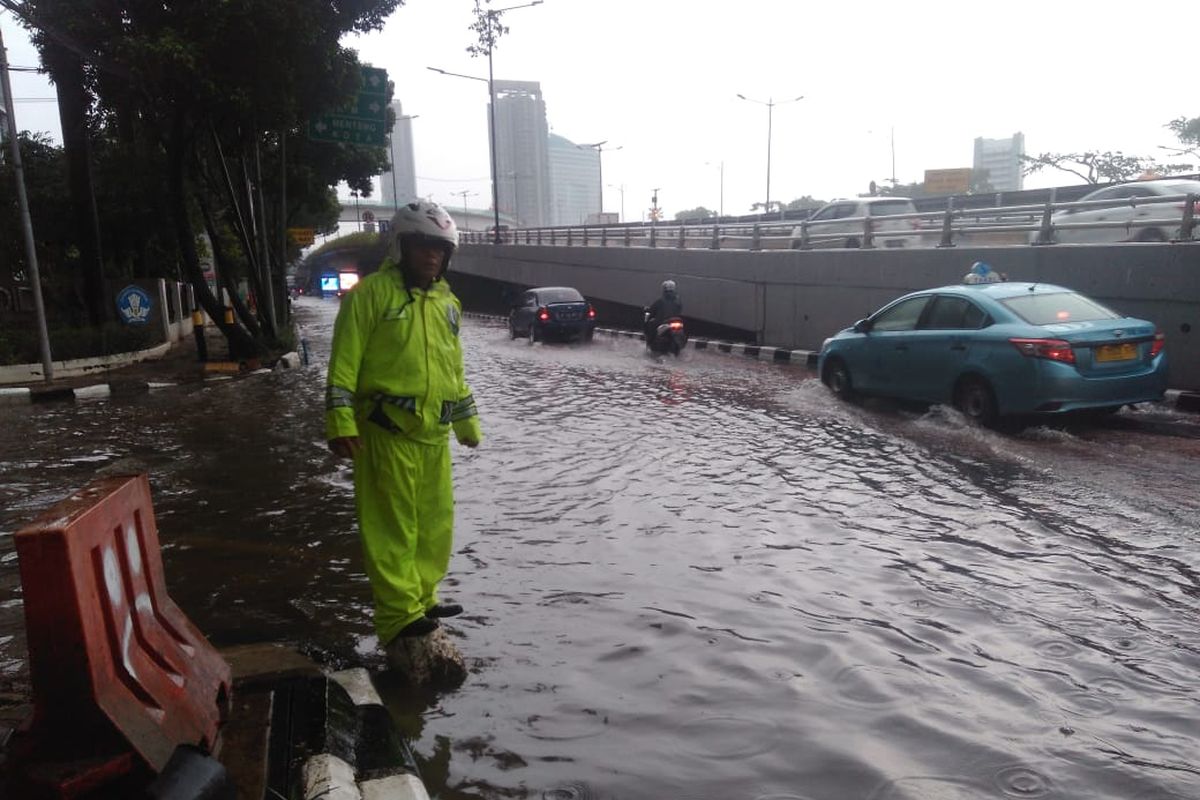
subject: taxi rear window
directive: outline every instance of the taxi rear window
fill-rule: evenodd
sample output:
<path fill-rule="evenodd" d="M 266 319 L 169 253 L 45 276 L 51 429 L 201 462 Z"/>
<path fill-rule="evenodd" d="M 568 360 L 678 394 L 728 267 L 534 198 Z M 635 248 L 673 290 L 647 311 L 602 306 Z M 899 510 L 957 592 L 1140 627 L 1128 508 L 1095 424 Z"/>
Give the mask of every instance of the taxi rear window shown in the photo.
<path fill-rule="evenodd" d="M 1030 324 L 1040 326 L 1060 323 L 1118 319 L 1122 316 L 1096 302 L 1077 293 L 1061 292 L 1059 293 L 1022 295 L 1001 300 L 1001 303 Z"/>

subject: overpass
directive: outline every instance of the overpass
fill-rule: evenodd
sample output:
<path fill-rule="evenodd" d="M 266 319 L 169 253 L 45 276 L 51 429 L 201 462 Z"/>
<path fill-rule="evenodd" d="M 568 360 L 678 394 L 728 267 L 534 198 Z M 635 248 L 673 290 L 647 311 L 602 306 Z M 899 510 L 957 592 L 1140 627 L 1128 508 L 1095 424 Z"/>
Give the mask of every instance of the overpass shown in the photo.
<path fill-rule="evenodd" d="M 1046 282 L 1073 288 L 1127 314 L 1156 321 L 1165 334 L 1173 388 L 1200 392 L 1200 241 L 1163 244 L 1134 243 L 1038 247 L 971 246 L 917 249 L 713 250 L 660 247 L 585 246 L 465 243 L 455 257 L 452 282 L 469 310 L 505 312 L 519 289 L 543 285 L 572 285 L 593 301 L 604 324 L 639 328 L 641 307 L 658 295 L 661 281 L 669 277 L 678 283 L 694 333 L 790 349 L 818 350 L 824 338 L 874 311 L 884 303 L 908 291 L 959 282 L 974 261 L 981 259 L 1013 279 Z"/>

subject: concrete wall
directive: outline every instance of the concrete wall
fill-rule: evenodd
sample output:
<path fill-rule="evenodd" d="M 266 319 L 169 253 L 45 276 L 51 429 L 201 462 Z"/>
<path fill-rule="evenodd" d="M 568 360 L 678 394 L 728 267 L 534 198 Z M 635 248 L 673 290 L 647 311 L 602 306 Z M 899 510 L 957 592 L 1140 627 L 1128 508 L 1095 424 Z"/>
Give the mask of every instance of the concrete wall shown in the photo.
<path fill-rule="evenodd" d="M 638 308 L 657 296 L 662 279 L 676 279 L 689 319 L 740 331 L 759 344 L 794 349 L 818 349 L 823 339 L 907 291 L 959 282 L 974 261 L 983 260 L 1012 279 L 1045 282 L 1073 288 L 1127 314 L 1156 321 L 1166 335 L 1173 388 L 1200 390 L 1200 243 L 888 250 L 721 251 L 656 248 L 463 245 L 455 257 L 452 271 L 517 286 L 571 285 L 592 299 Z"/>

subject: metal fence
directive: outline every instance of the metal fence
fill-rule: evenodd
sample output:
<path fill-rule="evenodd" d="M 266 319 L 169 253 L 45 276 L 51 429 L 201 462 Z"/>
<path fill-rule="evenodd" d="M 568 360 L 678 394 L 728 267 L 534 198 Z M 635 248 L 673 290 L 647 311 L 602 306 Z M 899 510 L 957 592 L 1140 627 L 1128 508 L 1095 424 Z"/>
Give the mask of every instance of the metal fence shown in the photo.
<path fill-rule="evenodd" d="M 463 233 L 464 243 L 514 245 L 660 247 L 722 250 L 809 249 L 831 247 L 876 248 L 880 240 L 887 246 L 928 247 L 951 247 L 961 243 L 1052 245 L 1058 241 L 1060 232 L 1098 229 L 1123 231 L 1128 235 L 1115 239 L 1136 240 L 1140 229 L 1170 229 L 1172 241 L 1196 241 L 1196 217 L 1200 212 L 1198 194 L 1172 195 L 1055 203 L 1053 199 L 1041 204 L 955 209 L 951 197 L 944 211 L 814 221 L 694 224 L 650 223 L 595 226 L 518 228 Z M 1074 212 L 1126 207 L 1132 209 L 1128 219 L 1083 221 L 1070 219 Z M 1155 212 L 1139 219 L 1137 209 L 1149 207 Z"/>

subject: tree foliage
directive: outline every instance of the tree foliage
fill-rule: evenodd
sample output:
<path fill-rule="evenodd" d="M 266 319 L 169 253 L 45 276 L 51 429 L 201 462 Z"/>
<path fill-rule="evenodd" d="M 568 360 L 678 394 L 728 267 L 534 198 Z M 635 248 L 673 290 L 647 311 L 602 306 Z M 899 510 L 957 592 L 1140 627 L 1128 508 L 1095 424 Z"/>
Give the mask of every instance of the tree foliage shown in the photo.
<path fill-rule="evenodd" d="M 283 266 L 297 254 L 282 235 L 285 227 L 335 228 L 338 209 L 334 188 L 341 179 L 363 194 L 370 193 L 372 177 L 387 168 L 385 148 L 311 142 L 306 138 L 307 120 L 345 105 L 358 89 L 361 68 L 355 53 L 339 43 L 345 35 L 376 30 L 404 0 L 293 0 L 284 4 L 251 0 L 198 0 L 165 4 L 158 0 L 124 0 L 116 12 L 110 0 L 28 0 L 22 5 L 6 0 L 22 17 L 42 51 L 66 50 L 82 62 L 104 235 L 106 271 L 111 275 L 162 263 L 173 278 L 178 269 L 192 283 L 203 306 L 239 350 L 254 351 L 265 345 L 249 334 L 261 327 L 272 338 L 267 319 L 241 317 L 241 325 L 228 325 L 202 274 L 197 235 L 211 229 L 223 252 L 226 271 L 249 280 L 260 300 L 272 293 L 281 295 Z M 258 278 L 271 264 L 275 286 L 264 286 Z M 131 233 L 140 224 L 141 240 Z"/>
<path fill-rule="evenodd" d="M 698 206 L 696 208 L 680 211 L 674 215 L 674 219 L 678 221 L 702 221 L 713 218 L 717 216 L 717 212 L 710 210 L 703 206 Z"/>

